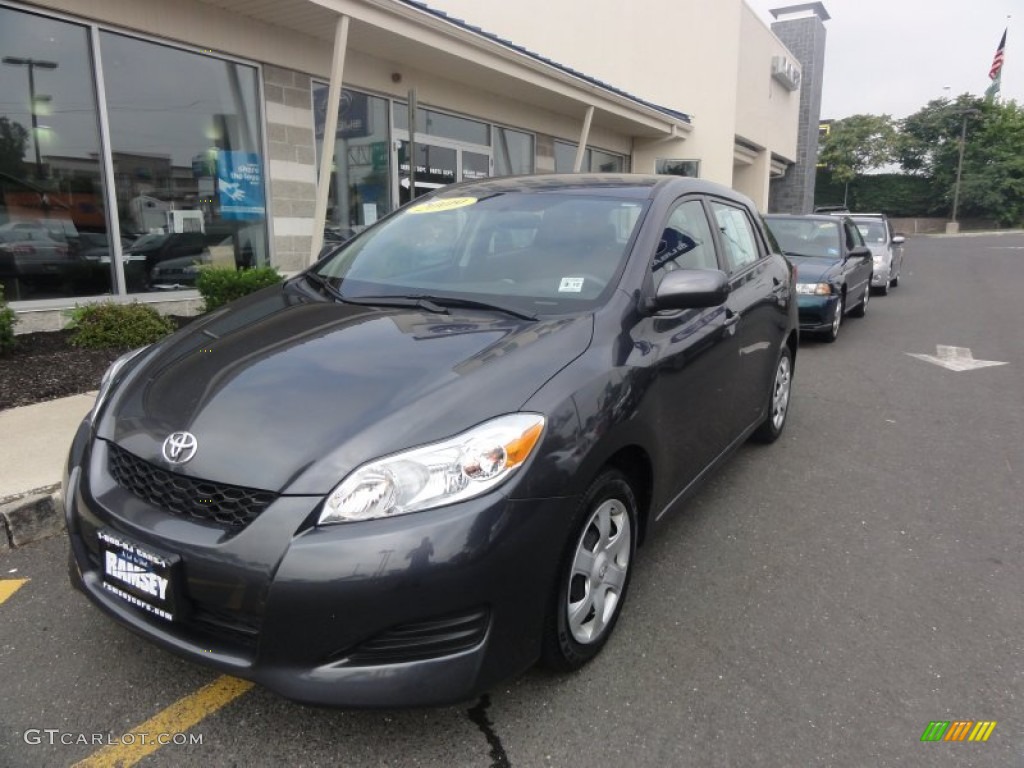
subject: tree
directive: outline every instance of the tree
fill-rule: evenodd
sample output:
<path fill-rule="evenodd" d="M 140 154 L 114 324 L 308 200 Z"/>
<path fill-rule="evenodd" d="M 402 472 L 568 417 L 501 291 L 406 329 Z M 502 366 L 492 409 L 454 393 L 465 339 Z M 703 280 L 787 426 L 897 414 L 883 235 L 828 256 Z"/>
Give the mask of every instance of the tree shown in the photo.
<path fill-rule="evenodd" d="M 850 182 L 865 172 L 885 165 L 894 159 L 897 131 L 890 115 L 877 115 L 858 114 L 832 122 L 826 135 L 821 142 L 819 162 L 825 166 L 833 180 L 843 184 L 846 191 Z M 846 196 L 844 191 L 844 204 Z"/>
<path fill-rule="evenodd" d="M 953 101 L 944 99 L 934 100 L 902 122 L 897 152 L 900 164 L 905 171 L 928 178 L 931 185 L 932 213 L 947 215 L 952 207 L 962 135 L 966 134 L 960 190 L 960 213 L 968 217 L 993 218 L 1005 225 L 1020 223 L 1024 218 L 1024 110 L 1014 102 L 998 103 L 965 93 Z"/>
<path fill-rule="evenodd" d="M 29 132 L 24 126 L 6 117 L 0 117 L 0 173 L 7 174 L 16 178 L 20 178 L 24 175 L 23 160 L 28 144 Z"/>

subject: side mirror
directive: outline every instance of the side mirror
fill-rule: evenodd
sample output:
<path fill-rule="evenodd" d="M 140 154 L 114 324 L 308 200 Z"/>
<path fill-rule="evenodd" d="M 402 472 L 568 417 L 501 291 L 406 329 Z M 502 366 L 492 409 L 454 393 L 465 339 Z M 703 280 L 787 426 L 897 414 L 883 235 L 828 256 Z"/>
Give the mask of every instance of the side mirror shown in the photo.
<path fill-rule="evenodd" d="M 905 236 L 902 234 L 895 234 L 892 239 L 892 243 L 896 245 L 903 245 L 905 242 Z"/>
<path fill-rule="evenodd" d="M 864 257 L 871 258 L 872 255 L 869 246 L 858 246 L 851 249 L 847 254 L 847 258 L 859 258 Z"/>
<path fill-rule="evenodd" d="M 725 301 L 729 293 L 728 277 L 721 270 L 687 269 L 668 271 L 659 285 L 650 308 L 655 310 L 701 308 L 719 306 Z"/>

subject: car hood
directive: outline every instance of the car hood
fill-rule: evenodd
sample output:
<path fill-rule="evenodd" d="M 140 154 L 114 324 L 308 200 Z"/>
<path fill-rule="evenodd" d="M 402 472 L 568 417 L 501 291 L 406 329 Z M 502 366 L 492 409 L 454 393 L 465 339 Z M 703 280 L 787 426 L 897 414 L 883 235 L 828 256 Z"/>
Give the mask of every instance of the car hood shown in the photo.
<path fill-rule="evenodd" d="M 790 257 L 791 262 L 797 267 L 797 283 L 806 283 L 827 282 L 840 272 L 842 262 L 831 259 L 808 257 Z"/>
<path fill-rule="evenodd" d="M 888 246 L 884 244 L 867 244 L 871 252 L 873 257 L 881 257 L 884 259 L 888 258 L 891 254 Z"/>
<path fill-rule="evenodd" d="M 529 321 L 494 312 L 454 309 L 447 315 L 414 308 L 378 308 L 336 303 L 293 286 L 275 286 L 198 320 L 144 354 L 112 393 L 97 427 L 97 435 L 152 463 L 192 477 L 291 494 L 324 495 L 357 465 L 382 455 L 448 437 L 492 417 L 518 410 L 547 380 L 586 350 L 593 333 L 592 315 Z M 194 433 L 199 447 L 188 463 L 171 465 L 162 456 L 163 441 L 179 429 Z"/>

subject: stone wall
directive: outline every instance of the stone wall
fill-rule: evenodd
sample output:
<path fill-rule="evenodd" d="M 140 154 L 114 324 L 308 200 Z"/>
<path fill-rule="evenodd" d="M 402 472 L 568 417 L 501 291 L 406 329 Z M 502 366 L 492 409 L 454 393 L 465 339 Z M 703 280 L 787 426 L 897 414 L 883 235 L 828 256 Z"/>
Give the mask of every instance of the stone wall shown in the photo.
<path fill-rule="evenodd" d="M 269 159 L 270 199 L 268 209 L 273 216 L 269 224 L 273 239 L 273 266 L 286 272 L 302 269 L 310 263 L 317 179 L 310 76 L 298 72 L 268 65 L 264 67 L 264 75 Z"/>

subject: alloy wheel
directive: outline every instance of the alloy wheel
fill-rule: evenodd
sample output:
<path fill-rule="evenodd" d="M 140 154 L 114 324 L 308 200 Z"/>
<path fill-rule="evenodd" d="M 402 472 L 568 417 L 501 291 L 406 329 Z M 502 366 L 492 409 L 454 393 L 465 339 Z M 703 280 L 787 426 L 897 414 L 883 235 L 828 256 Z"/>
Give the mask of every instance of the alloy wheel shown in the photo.
<path fill-rule="evenodd" d="M 574 639 L 582 645 L 592 644 L 603 636 L 619 608 L 630 565 L 632 532 L 630 516 L 624 503 L 611 497 L 602 502 L 594 511 L 584 528 L 576 547 L 569 581 L 566 608 L 567 624 Z"/>

